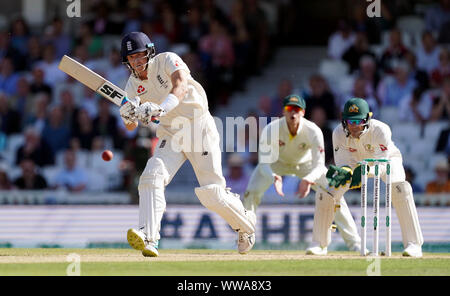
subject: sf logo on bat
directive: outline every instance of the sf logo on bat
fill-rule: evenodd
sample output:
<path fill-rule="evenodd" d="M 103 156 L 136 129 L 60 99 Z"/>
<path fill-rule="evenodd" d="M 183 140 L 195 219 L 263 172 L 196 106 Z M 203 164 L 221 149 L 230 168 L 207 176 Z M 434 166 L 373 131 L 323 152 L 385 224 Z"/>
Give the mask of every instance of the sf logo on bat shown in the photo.
<path fill-rule="evenodd" d="M 121 93 L 117 91 L 112 87 L 106 84 L 104 84 L 100 89 L 101 92 L 108 97 L 114 100 L 116 98 L 122 99 L 123 97 L 123 95 Z"/>

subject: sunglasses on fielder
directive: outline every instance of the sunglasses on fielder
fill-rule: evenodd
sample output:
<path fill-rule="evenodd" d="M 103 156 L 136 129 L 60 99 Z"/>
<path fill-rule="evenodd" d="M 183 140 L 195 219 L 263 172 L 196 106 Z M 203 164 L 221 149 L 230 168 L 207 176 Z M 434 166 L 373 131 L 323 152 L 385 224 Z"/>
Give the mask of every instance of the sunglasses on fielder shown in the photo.
<path fill-rule="evenodd" d="M 347 119 L 346 122 L 347 124 L 352 125 L 358 125 L 363 124 L 367 121 L 364 119 Z"/>
<path fill-rule="evenodd" d="M 298 113 L 299 112 L 303 110 L 301 107 L 290 105 L 288 105 L 284 107 L 285 111 L 289 112 L 294 111 Z"/>

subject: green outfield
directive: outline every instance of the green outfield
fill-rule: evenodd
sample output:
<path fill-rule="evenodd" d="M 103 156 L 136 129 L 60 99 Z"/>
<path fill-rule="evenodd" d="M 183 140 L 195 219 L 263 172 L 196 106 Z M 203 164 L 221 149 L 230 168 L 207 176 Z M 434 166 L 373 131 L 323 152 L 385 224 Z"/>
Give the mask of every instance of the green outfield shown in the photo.
<path fill-rule="evenodd" d="M 230 250 L 161 250 L 159 258 L 144 258 L 139 252 L 129 249 L 32 249 L 6 248 L 0 250 L 0 276 L 11 275 L 58 275 L 62 276 L 66 275 L 68 269 L 73 272 L 77 270 L 73 262 L 80 260 L 79 269 L 81 276 L 114 275 L 186 276 L 218 276 L 222 275 L 237 276 L 305 276 L 309 275 L 318 276 L 362 276 L 367 275 L 367 271 L 384 275 L 408 276 L 413 275 L 433 276 L 450 275 L 450 253 L 425 253 L 423 258 L 414 259 L 402 257 L 400 253 L 394 253 L 391 258 L 380 257 L 379 261 L 368 258 L 361 258 L 356 252 L 332 252 L 326 256 L 306 256 L 303 251 L 296 251 L 256 250 L 246 255 L 240 255 Z"/>

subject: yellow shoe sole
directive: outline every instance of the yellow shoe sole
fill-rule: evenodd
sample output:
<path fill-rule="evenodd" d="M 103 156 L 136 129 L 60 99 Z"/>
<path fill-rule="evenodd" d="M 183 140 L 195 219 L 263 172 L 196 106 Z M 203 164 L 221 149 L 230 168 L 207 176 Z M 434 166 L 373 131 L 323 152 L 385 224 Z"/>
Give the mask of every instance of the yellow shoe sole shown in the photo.
<path fill-rule="evenodd" d="M 134 229 L 129 229 L 127 233 L 127 240 L 129 244 L 132 248 L 136 250 L 143 251 L 145 247 L 145 242 L 142 236 Z"/>

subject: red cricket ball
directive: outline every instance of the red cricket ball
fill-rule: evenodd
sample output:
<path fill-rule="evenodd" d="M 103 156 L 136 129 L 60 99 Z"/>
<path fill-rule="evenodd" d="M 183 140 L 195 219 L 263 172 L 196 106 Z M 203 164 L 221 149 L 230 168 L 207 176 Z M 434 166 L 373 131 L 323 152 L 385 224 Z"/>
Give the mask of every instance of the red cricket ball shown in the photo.
<path fill-rule="evenodd" d="M 104 151 L 103 151 L 102 155 L 102 159 L 105 161 L 109 161 L 113 158 L 113 154 L 110 150 L 106 150 Z"/>

